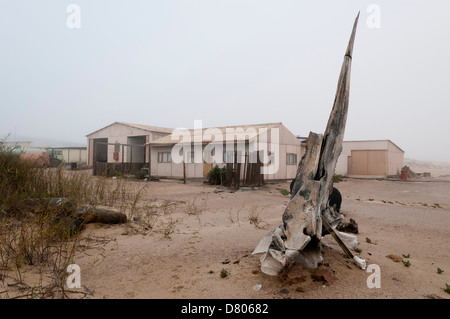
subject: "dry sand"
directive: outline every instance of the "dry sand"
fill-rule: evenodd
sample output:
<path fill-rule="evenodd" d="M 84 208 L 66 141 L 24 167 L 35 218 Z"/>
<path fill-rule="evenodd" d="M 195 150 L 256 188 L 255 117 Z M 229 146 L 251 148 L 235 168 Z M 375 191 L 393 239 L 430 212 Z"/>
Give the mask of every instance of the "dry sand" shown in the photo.
<path fill-rule="evenodd" d="M 342 210 L 346 220 L 355 219 L 359 226 L 358 240 L 361 251 L 358 255 L 369 263 L 379 265 L 381 275 L 381 288 L 368 288 L 367 279 L 372 274 L 356 267 L 329 235 L 324 238 L 324 266 L 335 274 L 337 280 L 328 285 L 311 279 L 312 270 L 304 269 L 305 280 L 294 284 L 286 282 L 282 276 L 268 276 L 260 271 L 259 256 L 250 254 L 261 238 L 280 223 L 282 214 L 290 198 L 279 191 L 290 187 L 288 182 L 266 185 L 258 190 L 242 190 L 234 192 L 200 183 L 189 183 L 185 185 L 178 181 L 132 182 L 136 186 L 148 185 L 142 199 L 144 207 L 125 225 L 89 225 L 82 235 L 94 238 L 89 249 L 85 249 L 76 256 L 75 261 L 81 268 L 81 290 L 90 293 L 89 298 L 277 298 L 426 298 L 430 296 L 446 298 L 450 297 L 444 290 L 446 283 L 450 283 L 450 178 L 444 177 L 409 181 L 346 179 L 334 185 L 341 191 L 343 197 Z M 408 255 L 409 267 L 387 258 L 388 254 Z M 229 275 L 223 279 L 220 275 L 223 268 Z M 258 226 L 248 219 L 257 216 Z M 262 285 L 258 292 L 252 288 L 257 285 Z M 445 271 L 438 275 L 437 267 Z"/>

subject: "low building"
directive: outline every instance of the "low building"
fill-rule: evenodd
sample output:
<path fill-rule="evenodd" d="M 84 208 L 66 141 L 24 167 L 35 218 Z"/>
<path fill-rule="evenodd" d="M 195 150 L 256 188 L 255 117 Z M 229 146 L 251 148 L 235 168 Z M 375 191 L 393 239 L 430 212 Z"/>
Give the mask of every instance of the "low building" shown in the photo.
<path fill-rule="evenodd" d="M 363 141 L 344 141 L 342 145 L 342 151 L 337 163 L 335 171 L 335 175 L 352 176 L 375 176 L 379 177 L 394 176 L 400 176 L 402 167 L 404 166 L 404 151 L 390 140 L 367 140 Z"/>
<path fill-rule="evenodd" d="M 87 135 L 88 143 L 88 149 L 87 153 L 88 165 L 92 167 L 94 175 L 113 175 L 117 173 L 125 174 L 141 170 L 141 168 L 149 167 L 150 159 L 149 145 L 148 143 L 171 133 L 173 129 L 121 122 L 116 122 Z"/>
<path fill-rule="evenodd" d="M 233 164 L 233 169 L 239 171 L 242 178 L 249 174 L 249 167 L 253 164 L 263 166 L 263 178 L 269 180 L 283 180 L 295 177 L 299 160 L 304 152 L 301 142 L 281 123 L 275 123 L 207 128 L 178 131 L 173 129 L 120 122 L 116 122 L 87 135 L 88 143 L 88 165 L 92 167 L 94 175 L 132 174 L 143 169 L 148 169 L 148 175 L 176 179 L 185 179 L 204 178 L 215 165 L 222 166 Z M 172 158 L 176 152 L 172 152 L 175 147 L 181 147 L 183 151 L 182 158 Z M 185 139 L 180 141 L 178 133 L 185 134 Z"/>
<path fill-rule="evenodd" d="M 88 135 L 87 162 L 93 169 L 93 175 L 131 174 L 144 171 L 153 177 L 179 179 L 204 179 L 214 166 L 230 168 L 234 175 L 238 174 L 242 180 L 248 180 L 248 175 L 261 171 L 263 180 L 287 180 L 295 177 L 299 163 L 305 151 L 305 138 L 293 135 L 282 123 L 272 123 L 183 130 L 120 122 L 116 122 Z M 342 151 L 336 165 L 335 174 L 347 176 L 373 176 L 380 177 L 399 175 L 404 164 L 404 151 L 390 140 L 370 140 L 366 141 L 344 141 Z"/>
<path fill-rule="evenodd" d="M 257 171 L 263 171 L 263 180 L 281 180 L 292 179 L 296 175 L 298 163 L 304 152 L 301 142 L 281 123 L 262 124 L 232 126 L 186 130 L 184 138 L 178 139 L 178 135 L 183 135 L 182 131 L 174 136 L 167 136 L 150 142 L 151 150 L 151 175 L 156 177 L 179 178 L 204 178 L 215 165 L 222 167 L 226 165 L 240 174 L 242 180 L 250 180 L 249 174 L 255 168 L 252 164 L 259 166 Z M 176 160 L 172 158 L 172 149 L 177 146 L 185 158 Z M 196 160 L 196 152 L 201 155 Z M 197 143 L 198 148 L 196 149 L 196 140 L 201 142 Z M 258 178 L 253 175 L 253 179 Z M 242 165 L 237 166 L 238 162 Z"/>
<path fill-rule="evenodd" d="M 77 166 L 82 166 L 87 164 L 87 147 L 52 147 L 47 149 L 48 153 L 50 157 L 50 162 L 52 166 L 57 166 L 61 164 L 69 164 Z"/>

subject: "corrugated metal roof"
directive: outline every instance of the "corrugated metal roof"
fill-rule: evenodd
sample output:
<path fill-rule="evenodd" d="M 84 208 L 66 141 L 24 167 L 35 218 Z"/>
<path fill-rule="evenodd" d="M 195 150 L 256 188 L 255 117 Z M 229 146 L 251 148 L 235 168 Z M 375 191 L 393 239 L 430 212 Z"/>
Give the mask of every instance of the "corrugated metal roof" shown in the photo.
<path fill-rule="evenodd" d="M 116 123 L 133 127 L 144 130 L 151 131 L 162 132 L 166 133 L 170 133 L 174 130 L 171 128 L 165 128 L 161 127 L 153 126 L 138 124 L 122 122 L 116 122 Z"/>
<path fill-rule="evenodd" d="M 209 130 L 218 129 L 222 134 L 223 138 L 223 142 L 231 141 L 231 139 L 226 140 L 227 136 L 226 132 L 228 128 L 229 129 L 241 129 L 245 132 L 252 128 L 255 129 L 256 134 L 260 134 L 259 129 L 268 129 L 278 127 L 283 124 L 280 122 L 275 123 L 255 124 L 244 125 L 240 125 L 217 127 L 206 128 L 198 129 L 191 129 L 185 130 L 190 133 L 191 138 L 191 142 L 194 142 L 194 138 L 199 135 L 201 135 L 201 139 L 203 143 L 209 143 L 213 141 L 213 139 L 206 139 L 204 135 L 205 131 L 209 129 Z M 156 146 L 171 145 L 179 143 L 178 136 L 175 136 L 176 140 L 172 140 L 172 135 L 168 135 L 150 142 L 149 144 Z M 244 134 L 243 140 L 247 141 L 250 137 Z M 233 141 L 237 141 L 237 137 L 233 134 Z M 213 130 L 210 134 L 214 135 Z"/>
<path fill-rule="evenodd" d="M 118 124 L 127 126 L 151 132 L 155 132 L 170 133 L 174 130 L 173 129 L 154 126 L 150 126 L 146 125 L 138 124 L 123 122 L 115 122 L 95 131 L 85 136 L 88 137 L 104 129 L 113 125 Z"/>
<path fill-rule="evenodd" d="M 383 140 L 355 140 L 343 141 L 343 143 L 347 143 L 360 142 L 387 142 L 392 144 L 396 147 L 401 151 L 403 152 L 405 151 L 396 144 L 390 140 L 389 139 L 385 139 Z"/>

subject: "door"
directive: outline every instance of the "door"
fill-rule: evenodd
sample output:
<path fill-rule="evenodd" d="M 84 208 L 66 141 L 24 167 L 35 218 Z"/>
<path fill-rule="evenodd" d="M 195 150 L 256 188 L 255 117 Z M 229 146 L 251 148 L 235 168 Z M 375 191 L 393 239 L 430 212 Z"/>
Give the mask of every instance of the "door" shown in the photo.
<path fill-rule="evenodd" d="M 352 150 L 351 155 L 348 159 L 348 175 L 376 175 L 383 176 L 387 174 L 387 160 L 386 162 L 387 154 L 387 150 Z"/>
<path fill-rule="evenodd" d="M 211 171 L 213 163 L 212 165 L 212 163 L 208 163 L 204 162 L 203 165 L 203 176 L 207 176 L 207 174 Z"/>

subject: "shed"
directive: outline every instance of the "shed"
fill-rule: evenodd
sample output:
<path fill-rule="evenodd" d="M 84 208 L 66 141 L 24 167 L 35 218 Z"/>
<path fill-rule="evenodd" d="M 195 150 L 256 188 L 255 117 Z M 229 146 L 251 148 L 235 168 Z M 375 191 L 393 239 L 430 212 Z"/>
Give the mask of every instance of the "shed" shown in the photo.
<path fill-rule="evenodd" d="M 390 140 L 364 140 L 360 141 L 345 141 L 342 143 L 343 149 L 336 165 L 335 174 L 347 176 L 377 176 L 381 177 L 392 176 L 399 176 L 404 163 L 404 151 Z"/>
<path fill-rule="evenodd" d="M 81 165 L 87 165 L 87 147 L 52 147 L 47 149 L 49 154 L 51 163 L 55 166 L 59 165 L 61 163 Z"/>
<path fill-rule="evenodd" d="M 111 124 L 87 135 L 88 143 L 88 165 L 92 167 L 94 175 L 113 175 L 117 173 L 125 174 L 140 170 L 145 167 L 149 168 L 150 162 L 149 142 L 167 135 L 171 133 L 173 129 L 146 125 L 121 122 L 115 122 Z"/>

